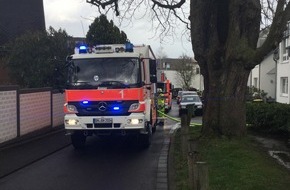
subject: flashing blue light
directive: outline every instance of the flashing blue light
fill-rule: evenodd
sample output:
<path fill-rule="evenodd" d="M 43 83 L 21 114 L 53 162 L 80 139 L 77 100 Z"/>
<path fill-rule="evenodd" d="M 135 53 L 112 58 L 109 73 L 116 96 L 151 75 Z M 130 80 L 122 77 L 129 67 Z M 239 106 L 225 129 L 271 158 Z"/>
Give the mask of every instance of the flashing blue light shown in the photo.
<path fill-rule="evenodd" d="M 133 49 L 134 45 L 132 43 L 128 42 L 126 42 L 125 45 L 125 52 L 133 52 Z"/>
<path fill-rule="evenodd" d="M 86 100 L 82 101 L 83 104 L 87 104 L 90 103 Z"/>
<path fill-rule="evenodd" d="M 87 47 L 83 45 L 78 48 L 81 50 L 86 50 L 87 48 Z"/>
<path fill-rule="evenodd" d="M 120 110 L 120 107 L 115 106 L 115 107 L 112 108 L 116 111 Z"/>
<path fill-rule="evenodd" d="M 87 47 L 85 45 L 81 45 L 79 48 L 79 52 L 80 54 L 83 53 L 87 53 Z"/>

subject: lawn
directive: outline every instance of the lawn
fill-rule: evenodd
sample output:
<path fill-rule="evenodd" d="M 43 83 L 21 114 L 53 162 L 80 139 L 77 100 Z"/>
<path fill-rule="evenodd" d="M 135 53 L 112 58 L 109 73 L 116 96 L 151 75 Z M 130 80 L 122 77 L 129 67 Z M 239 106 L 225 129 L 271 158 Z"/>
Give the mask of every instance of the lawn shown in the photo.
<path fill-rule="evenodd" d="M 256 142 L 249 137 L 246 137 L 241 139 L 234 139 L 230 140 L 226 138 L 214 139 L 205 139 L 203 138 L 198 140 L 199 153 L 201 161 L 206 161 L 209 169 L 209 189 L 212 190 L 290 190 L 290 171 L 280 165 L 272 158 L 268 155 L 266 151 L 259 146 Z M 174 135 L 174 139 L 172 147 L 173 149 L 173 156 L 175 180 L 174 180 L 176 186 L 169 189 L 184 190 L 189 189 L 188 184 L 188 170 L 187 161 L 182 158 L 181 138 L 184 136 L 178 130 Z M 199 134 L 199 128 L 191 128 L 190 134 L 194 139 Z"/>

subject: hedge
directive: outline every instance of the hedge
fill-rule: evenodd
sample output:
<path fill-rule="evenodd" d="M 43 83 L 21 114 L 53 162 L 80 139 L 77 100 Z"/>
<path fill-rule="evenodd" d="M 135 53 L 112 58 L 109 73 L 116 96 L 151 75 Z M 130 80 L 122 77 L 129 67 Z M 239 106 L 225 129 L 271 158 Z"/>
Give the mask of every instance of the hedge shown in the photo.
<path fill-rule="evenodd" d="M 247 123 L 253 129 L 265 132 L 274 133 L 286 132 L 286 133 L 290 132 L 290 105 L 288 104 L 274 103 L 264 103 L 262 102 L 258 103 L 252 102 L 246 104 L 246 115 Z"/>

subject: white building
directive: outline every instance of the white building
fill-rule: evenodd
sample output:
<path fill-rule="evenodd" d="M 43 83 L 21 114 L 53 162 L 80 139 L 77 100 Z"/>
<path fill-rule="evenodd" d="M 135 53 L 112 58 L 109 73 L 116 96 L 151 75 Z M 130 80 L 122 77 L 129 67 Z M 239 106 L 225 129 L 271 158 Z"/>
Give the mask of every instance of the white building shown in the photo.
<path fill-rule="evenodd" d="M 273 52 L 270 52 L 261 63 L 254 68 L 250 74 L 248 84 L 248 86 L 252 86 L 258 89 L 262 90 L 267 93 L 267 97 L 270 97 L 276 99 L 276 64 L 273 58 Z"/>
<path fill-rule="evenodd" d="M 173 59 L 168 58 L 164 59 L 160 59 L 159 61 L 158 70 L 158 78 L 160 78 L 161 73 L 164 73 L 165 77 L 169 80 L 170 80 L 173 85 L 174 85 L 174 88 L 182 88 L 182 78 L 181 78 L 176 70 L 176 66 L 177 68 L 179 63 L 180 64 L 179 59 Z M 200 73 L 200 69 L 196 61 L 194 61 L 193 68 L 195 74 L 194 75 L 191 82 L 191 87 L 195 88 L 202 91 L 204 90 L 203 76 Z"/>
<path fill-rule="evenodd" d="M 289 36 L 290 32 L 290 22 L 288 22 L 287 29 L 284 33 L 283 41 L 279 45 L 279 49 L 276 50 L 268 54 L 262 62 L 253 69 L 249 77 L 248 86 L 253 86 L 257 88 L 266 92 L 268 97 L 272 97 L 272 98 L 276 99 L 276 102 L 290 104 L 289 89 L 290 67 L 290 62 L 289 58 L 290 54 L 290 40 Z M 267 35 L 266 33 L 261 33 L 258 45 L 259 47 L 263 42 Z"/>
<path fill-rule="evenodd" d="M 289 58 L 290 54 L 290 37 L 289 39 L 290 31 L 290 22 L 288 22 L 287 29 L 284 33 L 284 37 L 282 41 L 279 45 L 279 49 L 278 54 L 279 52 L 279 58 L 277 61 L 277 99 L 276 97 L 277 102 L 290 104 L 289 91 L 289 81 L 288 83 L 290 76 L 290 62 Z"/>

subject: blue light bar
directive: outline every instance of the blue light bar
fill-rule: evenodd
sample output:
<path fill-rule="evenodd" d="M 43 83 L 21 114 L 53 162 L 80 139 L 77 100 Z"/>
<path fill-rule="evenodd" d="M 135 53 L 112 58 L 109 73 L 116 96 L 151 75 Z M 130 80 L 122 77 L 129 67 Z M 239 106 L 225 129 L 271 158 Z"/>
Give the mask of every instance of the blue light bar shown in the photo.
<path fill-rule="evenodd" d="M 81 50 L 86 50 L 87 48 L 87 47 L 83 45 L 78 48 Z"/>
<path fill-rule="evenodd" d="M 85 45 L 81 45 L 79 48 L 79 54 L 86 53 L 87 53 L 87 47 Z"/>
<path fill-rule="evenodd" d="M 115 107 L 112 108 L 116 111 L 120 110 L 120 107 L 115 106 Z"/>
<path fill-rule="evenodd" d="M 134 45 L 132 43 L 128 42 L 126 42 L 125 45 L 125 52 L 133 52 L 133 49 Z"/>
<path fill-rule="evenodd" d="M 82 101 L 83 104 L 87 104 L 90 103 L 86 100 Z"/>

